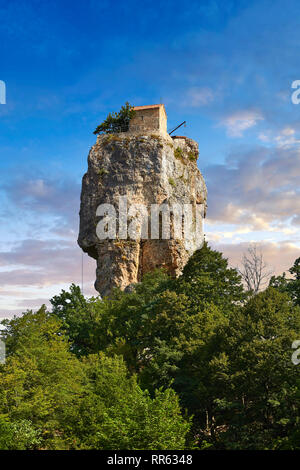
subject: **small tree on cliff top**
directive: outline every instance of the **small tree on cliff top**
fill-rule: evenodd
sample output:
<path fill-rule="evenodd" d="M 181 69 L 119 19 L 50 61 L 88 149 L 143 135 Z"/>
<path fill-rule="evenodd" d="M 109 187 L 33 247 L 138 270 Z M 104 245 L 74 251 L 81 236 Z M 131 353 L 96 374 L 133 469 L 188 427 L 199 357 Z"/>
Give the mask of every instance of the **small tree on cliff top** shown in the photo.
<path fill-rule="evenodd" d="M 124 132 L 128 131 L 130 121 L 133 117 L 135 113 L 133 105 L 132 107 L 127 101 L 121 108 L 119 112 L 109 113 L 106 119 L 98 126 L 94 132 L 94 134 L 111 133 L 115 133 Z"/>

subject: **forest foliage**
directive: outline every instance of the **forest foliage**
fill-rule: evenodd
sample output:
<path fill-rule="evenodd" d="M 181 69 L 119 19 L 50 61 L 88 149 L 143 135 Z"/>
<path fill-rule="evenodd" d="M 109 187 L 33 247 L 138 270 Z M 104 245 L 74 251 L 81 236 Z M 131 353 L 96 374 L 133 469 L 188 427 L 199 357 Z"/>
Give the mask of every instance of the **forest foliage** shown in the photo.
<path fill-rule="evenodd" d="M 27 311 L 21 316 L 2 322 L 5 328 L 1 333 L 6 345 L 7 354 L 6 363 L 0 366 L 0 449 L 212 449 L 300 449 L 300 369 L 291 360 L 293 340 L 300 339 L 300 258 L 296 260 L 288 278 L 284 275 L 272 278 L 266 290 L 250 295 L 245 291 L 238 271 L 230 267 L 221 253 L 213 250 L 206 244 L 190 258 L 180 278 L 170 279 L 161 269 L 149 274 L 130 292 L 114 291 L 110 298 L 85 298 L 75 284 L 50 300 L 52 308 L 41 307 L 37 312 Z"/>

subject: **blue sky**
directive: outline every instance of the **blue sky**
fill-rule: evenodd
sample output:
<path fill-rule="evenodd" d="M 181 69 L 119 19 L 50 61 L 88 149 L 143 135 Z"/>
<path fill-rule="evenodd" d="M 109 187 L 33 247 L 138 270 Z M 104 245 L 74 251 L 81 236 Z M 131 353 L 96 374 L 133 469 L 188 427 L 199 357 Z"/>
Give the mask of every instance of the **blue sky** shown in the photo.
<path fill-rule="evenodd" d="M 76 245 L 81 178 L 87 167 L 88 150 L 95 140 L 93 130 L 110 111 L 118 110 L 126 100 L 135 105 L 153 104 L 162 101 L 167 109 L 169 129 L 186 119 L 188 125 L 182 132 L 198 141 L 200 150 L 199 166 L 206 180 L 209 192 L 206 228 L 207 238 L 236 265 L 250 242 L 259 242 L 267 260 L 276 273 L 288 269 L 300 252 L 299 232 L 300 222 L 299 198 L 300 160 L 300 107 L 291 103 L 291 83 L 300 78 L 300 3 L 292 0 L 254 1 L 190 1 L 186 4 L 178 1 L 66 1 L 0 1 L 0 40 L 1 48 L 0 77 L 7 85 L 7 105 L 0 105 L 0 167 L 1 171 L 0 202 L 0 317 L 37 306 L 73 282 L 80 283 L 81 252 Z M 85 292 L 92 295 L 95 264 L 85 256 Z"/>

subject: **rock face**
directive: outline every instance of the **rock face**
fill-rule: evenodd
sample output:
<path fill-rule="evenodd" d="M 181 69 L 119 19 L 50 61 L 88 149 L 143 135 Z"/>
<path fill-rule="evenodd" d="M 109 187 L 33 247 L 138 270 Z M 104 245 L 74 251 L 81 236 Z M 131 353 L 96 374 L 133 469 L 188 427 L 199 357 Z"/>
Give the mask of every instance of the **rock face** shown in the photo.
<path fill-rule="evenodd" d="M 83 176 L 81 199 L 79 245 L 82 249 L 97 261 L 95 289 L 102 295 L 108 295 L 113 287 L 127 288 L 133 283 L 139 282 L 144 274 L 158 267 L 163 267 L 174 276 L 179 274 L 194 251 L 200 247 L 203 241 L 202 233 L 196 232 L 192 238 L 187 241 L 183 238 L 163 239 L 160 230 L 159 239 L 152 239 L 149 220 L 149 237 L 133 239 L 118 236 L 114 239 L 99 239 L 96 232 L 97 225 L 102 218 L 96 215 L 97 207 L 102 204 L 110 204 L 115 208 L 118 219 L 120 198 L 126 196 L 128 207 L 134 204 L 143 204 L 151 214 L 151 204 L 167 204 L 171 207 L 175 204 L 189 204 L 193 209 L 193 224 L 195 220 L 195 207 L 201 208 L 202 217 L 205 217 L 207 192 L 204 180 L 197 166 L 198 146 L 196 142 L 187 138 L 172 138 L 166 133 L 140 135 L 126 132 L 126 133 L 104 135 L 98 136 L 96 144 L 91 148 L 88 159 L 88 172 Z M 137 217 L 131 213 L 127 223 L 129 224 Z M 171 214 L 171 234 L 174 234 L 173 220 Z"/>

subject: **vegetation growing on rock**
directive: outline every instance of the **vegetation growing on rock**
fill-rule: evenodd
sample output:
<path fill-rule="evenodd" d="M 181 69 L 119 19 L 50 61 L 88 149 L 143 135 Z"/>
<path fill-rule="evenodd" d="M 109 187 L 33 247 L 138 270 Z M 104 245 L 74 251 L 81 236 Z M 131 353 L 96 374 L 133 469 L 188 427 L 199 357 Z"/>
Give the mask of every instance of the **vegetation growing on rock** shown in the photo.
<path fill-rule="evenodd" d="M 121 108 L 119 112 L 109 113 L 105 120 L 95 129 L 94 134 L 100 134 L 104 133 L 108 134 L 115 133 L 124 132 L 128 131 L 129 125 L 130 120 L 134 117 L 135 114 L 134 107 L 127 102 Z"/>

